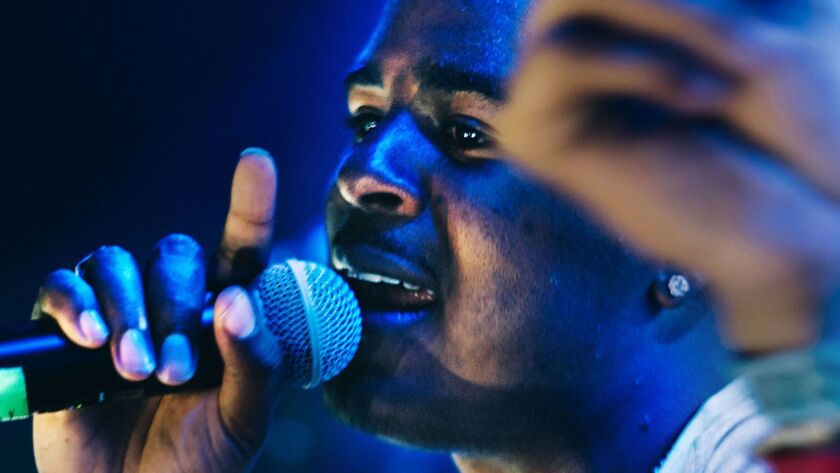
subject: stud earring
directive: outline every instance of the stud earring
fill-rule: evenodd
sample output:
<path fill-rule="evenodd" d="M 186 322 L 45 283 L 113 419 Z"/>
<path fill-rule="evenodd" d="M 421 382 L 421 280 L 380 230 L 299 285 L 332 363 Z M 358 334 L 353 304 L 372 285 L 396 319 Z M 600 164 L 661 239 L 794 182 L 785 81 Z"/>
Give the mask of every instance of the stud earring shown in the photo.
<path fill-rule="evenodd" d="M 692 280 L 684 274 L 673 270 L 662 270 L 657 275 L 651 287 L 651 293 L 657 303 L 664 308 L 673 308 L 682 304 L 690 295 L 695 290 Z"/>

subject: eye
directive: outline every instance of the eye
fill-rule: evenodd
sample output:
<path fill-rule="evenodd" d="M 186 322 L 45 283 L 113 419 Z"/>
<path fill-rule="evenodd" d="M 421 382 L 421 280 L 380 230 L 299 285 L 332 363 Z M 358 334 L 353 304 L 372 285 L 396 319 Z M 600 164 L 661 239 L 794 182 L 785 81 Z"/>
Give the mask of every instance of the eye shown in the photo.
<path fill-rule="evenodd" d="M 495 146 L 494 140 L 491 136 L 492 131 L 489 126 L 477 119 L 463 115 L 455 115 L 449 118 L 449 121 L 444 130 L 444 137 L 452 149 L 469 157 L 486 158 L 492 157 L 489 154 L 494 150 Z"/>
<path fill-rule="evenodd" d="M 385 114 L 379 110 L 372 107 L 364 106 L 356 110 L 353 114 L 348 117 L 347 122 L 348 128 L 354 131 L 355 139 L 357 142 L 361 141 L 372 132 L 376 129 L 379 123 Z"/>

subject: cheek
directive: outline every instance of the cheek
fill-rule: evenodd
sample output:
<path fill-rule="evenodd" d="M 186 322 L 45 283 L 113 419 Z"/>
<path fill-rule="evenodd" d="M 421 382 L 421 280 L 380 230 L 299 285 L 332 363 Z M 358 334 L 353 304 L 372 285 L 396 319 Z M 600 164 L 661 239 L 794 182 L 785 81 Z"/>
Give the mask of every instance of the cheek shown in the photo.
<path fill-rule="evenodd" d="M 447 209 L 447 238 L 451 252 L 450 282 L 446 292 L 446 300 L 440 331 L 436 337 L 432 351 L 451 372 L 463 380 L 482 386 L 506 387 L 521 384 L 532 375 L 544 321 L 541 306 L 551 295 L 546 293 L 546 285 L 535 284 L 542 274 L 548 273 L 546 253 L 517 220 L 485 208 L 477 208 L 452 199 Z"/>

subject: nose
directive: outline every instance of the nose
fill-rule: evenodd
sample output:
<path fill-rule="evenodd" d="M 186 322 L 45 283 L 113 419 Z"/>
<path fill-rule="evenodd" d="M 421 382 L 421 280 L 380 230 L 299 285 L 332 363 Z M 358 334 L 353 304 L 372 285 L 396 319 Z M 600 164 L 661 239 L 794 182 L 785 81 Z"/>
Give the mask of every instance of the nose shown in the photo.
<path fill-rule="evenodd" d="M 338 189 L 343 199 L 352 205 L 368 212 L 383 214 L 388 216 L 410 218 L 419 214 L 420 208 L 419 199 L 409 191 L 404 188 L 378 176 L 367 174 L 359 174 L 341 173 L 338 182 Z"/>
<path fill-rule="evenodd" d="M 350 154 L 340 170 L 337 181 L 337 187 L 342 198 L 352 206 L 367 212 L 393 218 L 414 218 L 421 212 L 423 205 L 420 173 L 417 165 L 423 162 L 423 154 L 429 150 L 424 149 L 422 136 L 416 128 L 410 116 L 400 116 L 382 128 L 375 140 L 360 146 Z"/>

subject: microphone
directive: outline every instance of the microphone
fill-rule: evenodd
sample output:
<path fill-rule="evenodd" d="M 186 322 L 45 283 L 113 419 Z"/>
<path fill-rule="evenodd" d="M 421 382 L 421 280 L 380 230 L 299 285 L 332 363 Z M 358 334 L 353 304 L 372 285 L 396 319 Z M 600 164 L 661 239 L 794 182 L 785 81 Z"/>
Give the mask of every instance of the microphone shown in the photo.
<path fill-rule="evenodd" d="M 53 319 L 45 318 L 0 330 L 0 421 L 18 420 L 35 413 L 55 411 L 99 403 L 148 397 L 177 392 L 200 390 L 220 385 L 223 365 L 213 334 L 213 308 L 208 306 L 202 316 L 196 371 L 192 380 L 178 386 L 168 386 L 161 383 L 153 376 L 143 382 L 131 382 L 120 377 L 114 368 L 108 345 L 92 350 L 75 345 L 64 336 Z M 333 377 L 348 365 L 360 343 L 361 335 L 361 319 L 359 306 L 349 286 L 332 270 L 314 263 L 295 260 L 288 260 L 269 268 L 259 275 L 250 291 L 251 299 L 283 351 L 285 375 L 289 385 L 306 389 L 312 388 Z"/>

